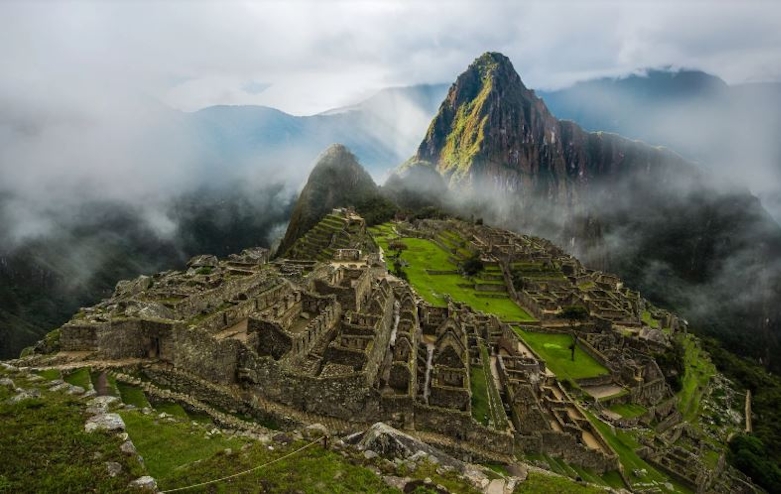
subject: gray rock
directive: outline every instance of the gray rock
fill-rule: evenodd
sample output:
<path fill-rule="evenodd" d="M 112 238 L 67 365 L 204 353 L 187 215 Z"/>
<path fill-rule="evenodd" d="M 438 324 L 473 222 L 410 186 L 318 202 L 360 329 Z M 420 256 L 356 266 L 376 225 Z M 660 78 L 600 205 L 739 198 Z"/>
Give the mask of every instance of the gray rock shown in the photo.
<path fill-rule="evenodd" d="M 49 381 L 50 382 L 46 385 L 49 386 L 51 388 L 61 385 L 65 383 L 62 379 L 56 379 Z"/>
<path fill-rule="evenodd" d="M 90 417 L 85 424 L 85 431 L 89 433 L 99 430 L 103 430 L 116 432 L 125 430 L 125 424 L 121 417 L 115 413 L 107 413 Z"/>
<path fill-rule="evenodd" d="M 188 261 L 187 266 L 191 268 L 210 267 L 215 267 L 219 265 L 219 260 L 216 256 L 212 255 L 199 255 L 194 257 L 193 257 Z"/>
<path fill-rule="evenodd" d="M 125 307 L 124 314 L 129 317 L 136 317 L 150 319 L 175 319 L 176 317 L 173 311 L 161 304 L 154 302 L 131 301 Z"/>
<path fill-rule="evenodd" d="M 417 439 L 387 425 L 380 422 L 371 426 L 363 436 L 358 444 L 359 449 L 376 451 L 382 457 L 390 459 L 400 458 L 404 459 L 409 458 L 419 452 L 425 453 L 428 457 L 437 459 L 440 463 L 451 466 L 463 471 L 464 464 L 448 455 Z"/>
<path fill-rule="evenodd" d="M 97 394 L 96 390 L 92 389 L 88 390 L 81 396 L 85 399 L 95 397 Z"/>
<path fill-rule="evenodd" d="M 63 382 L 56 385 L 50 387 L 50 391 L 58 392 L 62 391 L 66 391 L 70 389 L 72 385 L 68 383 Z"/>
<path fill-rule="evenodd" d="M 156 482 L 154 478 L 150 476 L 142 476 L 128 484 L 128 487 L 132 489 L 136 489 L 154 492 L 158 491 Z"/>
<path fill-rule="evenodd" d="M 368 449 L 364 451 L 363 456 L 368 460 L 370 460 L 378 457 L 379 456 L 375 451 Z"/>
<path fill-rule="evenodd" d="M 21 390 L 20 392 L 7 400 L 10 403 L 18 403 L 25 400 L 30 399 L 36 398 L 40 396 L 40 393 L 36 390 Z"/>
<path fill-rule="evenodd" d="M 409 477 L 387 476 L 384 476 L 383 481 L 389 486 L 403 491 L 405 487 L 412 479 Z"/>
<path fill-rule="evenodd" d="M 430 456 L 429 455 L 423 451 L 418 451 L 408 458 L 409 461 L 417 463 L 426 459 Z"/>
<path fill-rule="evenodd" d="M 0 362 L 0 367 L 1 367 L 6 371 L 14 373 L 19 371 L 18 367 L 16 367 L 10 364 L 4 362 Z"/>
<path fill-rule="evenodd" d="M 83 395 L 85 392 L 84 388 L 79 386 L 71 385 L 67 390 L 66 392 L 71 395 Z"/>
<path fill-rule="evenodd" d="M 122 443 L 120 447 L 120 451 L 124 454 L 130 456 L 136 455 L 137 451 L 132 441 L 130 440 L 126 440 L 126 441 Z"/>
<path fill-rule="evenodd" d="M 323 425 L 319 423 L 315 423 L 308 426 L 304 428 L 303 432 L 303 436 L 308 439 L 312 440 L 321 437 L 330 435 L 328 428 Z"/>
<path fill-rule="evenodd" d="M 4 378 L 0 379 L 0 386 L 8 388 L 10 390 L 15 390 L 16 388 L 15 384 L 13 380 L 9 378 Z"/>
<path fill-rule="evenodd" d="M 121 473 L 122 471 L 122 466 L 120 463 L 114 462 L 106 462 L 106 466 L 108 473 L 109 477 L 115 477 Z"/>
<path fill-rule="evenodd" d="M 273 436 L 272 439 L 275 442 L 286 444 L 292 443 L 292 439 L 287 435 L 283 433 L 280 433 Z"/>
<path fill-rule="evenodd" d="M 153 283 L 153 279 L 149 276 L 142 275 L 134 280 L 123 280 L 118 282 L 115 288 L 113 297 L 115 298 L 119 297 L 137 295 L 142 293 L 152 287 Z"/>
<path fill-rule="evenodd" d="M 120 401 L 119 398 L 112 396 L 97 396 L 87 402 L 87 406 L 91 409 L 95 409 L 101 411 L 107 411 L 111 404 L 117 403 Z"/>

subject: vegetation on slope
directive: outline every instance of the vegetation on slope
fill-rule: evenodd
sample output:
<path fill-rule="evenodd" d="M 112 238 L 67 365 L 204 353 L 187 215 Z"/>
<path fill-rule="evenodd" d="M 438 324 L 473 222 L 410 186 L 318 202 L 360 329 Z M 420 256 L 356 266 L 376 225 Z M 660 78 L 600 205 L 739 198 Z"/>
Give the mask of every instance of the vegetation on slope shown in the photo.
<path fill-rule="evenodd" d="M 726 350 L 715 339 L 702 339 L 705 349 L 709 352 L 716 367 L 729 378 L 733 379 L 752 393 L 752 401 L 753 433 L 735 436 L 730 444 L 730 453 L 728 457 L 731 464 L 749 476 L 756 482 L 770 492 L 781 492 L 781 417 L 781 378 L 766 372 L 761 365 L 743 359 Z"/>
<path fill-rule="evenodd" d="M 343 145 L 332 145 L 321 155 L 297 201 L 286 232 L 277 252 L 282 256 L 293 246 L 296 240 L 300 238 L 336 207 L 354 207 L 357 212 L 362 215 L 369 225 L 381 223 L 392 218 L 396 211 L 396 207 L 381 195 L 377 186 L 369 174 L 358 162 L 356 157 Z"/>
<path fill-rule="evenodd" d="M 7 375 L 0 371 L 0 377 L 11 377 L 19 387 L 39 389 L 42 397 L 27 399 L 13 404 L 6 400 L 13 394 L 5 387 L 0 387 L 0 449 L 3 459 L 0 463 L 0 492 L 18 493 L 67 492 L 125 492 L 130 481 L 144 474 L 144 468 L 133 458 L 122 454 L 119 447 L 122 441 L 115 435 L 100 432 L 88 433 L 83 430 L 87 416 L 84 412 L 85 404 L 79 398 L 56 391 L 50 391 L 41 385 L 27 382 L 18 374 Z M 121 472 L 115 477 L 109 476 L 105 462 L 116 462 L 122 466 Z"/>

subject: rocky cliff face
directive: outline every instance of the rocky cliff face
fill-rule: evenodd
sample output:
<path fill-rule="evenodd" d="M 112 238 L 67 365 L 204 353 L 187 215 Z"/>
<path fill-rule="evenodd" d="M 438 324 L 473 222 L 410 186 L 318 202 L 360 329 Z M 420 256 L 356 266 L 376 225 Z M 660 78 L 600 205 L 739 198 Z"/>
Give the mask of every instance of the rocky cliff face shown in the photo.
<path fill-rule="evenodd" d="M 659 179 L 678 180 L 695 176 L 697 172 L 681 158 L 668 150 L 646 146 L 613 134 L 588 133 L 572 122 L 558 120 L 552 116 L 541 99 L 525 87 L 508 58 L 498 53 L 486 53 L 473 62 L 451 87 L 417 152 L 416 159 L 434 163 L 439 171 L 448 178 L 451 186 L 479 189 L 485 187 L 498 191 L 530 197 L 543 197 L 559 205 L 577 205 L 583 188 L 592 188 L 602 182 L 614 182 L 630 172 L 653 174 Z M 672 169 L 675 176 L 666 176 Z"/>
<path fill-rule="evenodd" d="M 296 204 L 283 240 L 277 250 L 277 254 L 283 256 L 291 248 L 294 243 L 334 208 L 349 206 L 359 209 L 365 209 L 384 201 L 380 196 L 378 188 L 368 173 L 358 162 L 355 156 L 343 145 L 333 144 L 320 155 Z"/>
<path fill-rule="evenodd" d="M 588 133 L 572 122 L 556 120 L 535 93 L 525 87 L 508 58 L 498 53 L 486 53 L 473 62 L 451 87 L 413 160 L 428 162 L 443 175 L 461 203 L 493 223 L 535 233 L 557 241 L 594 268 L 615 272 L 653 301 L 683 313 L 695 326 L 719 336 L 728 344 L 771 362 L 779 347 L 781 313 L 774 302 L 781 298 L 781 266 L 775 261 L 781 257 L 781 229 L 747 191 L 717 183 L 674 152 L 607 133 Z"/>

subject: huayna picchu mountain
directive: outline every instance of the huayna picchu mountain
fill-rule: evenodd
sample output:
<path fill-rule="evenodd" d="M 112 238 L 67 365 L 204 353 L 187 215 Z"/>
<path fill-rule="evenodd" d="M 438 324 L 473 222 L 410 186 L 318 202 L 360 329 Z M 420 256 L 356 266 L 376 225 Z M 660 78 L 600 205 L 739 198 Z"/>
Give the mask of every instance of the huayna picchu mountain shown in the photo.
<path fill-rule="evenodd" d="M 496 191 L 509 192 L 526 199 L 542 196 L 562 205 L 578 203 L 579 189 L 593 184 L 600 179 L 615 180 L 626 173 L 640 170 L 657 175 L 669 169 L 677 180 L 696 175 L 696 170 L 677 155 L 667 150 L 646 146 L 613 134 L 585 132 L 573 122 L 557 120 L 533 91 L 526 88 L 508 58 L 498 53 L 486 53 L 473 62 L 451 87 L 416 154 L 416 160 L 433 163 L 452 186 L 473 187 L 487 186 Z"/>
<path fill-rule="evenodd" d="M 286 233 L 277 251 L 277 255 L 285 255 L 295 242 L 335 208 L 349 206 L 361 212 L 390 211 L 393 206 L 383 207 L 388 202 L 380 196 L 378 187 L 369 174 L 359 163 L 354 154 L 342 144 L 333 144 L 320 155 L 294 208 Z"/>
<path fill-rule="evenodd" d="M 533 91 L 526 88 L 507 57 L 497 53 L 486 53 L 474 61 L 452 86 L 411 162 L 425 162 L 440 172 L 459 198 L 470 197 L 466 211 L 517 231 L 529 231 L 557 241 L 592 267 L 616 272 L 654 302 L 679 311 L 698 329 L 716 335 L 740 352 L 762 358 L 764 365 L 781 370 L 781 361 L 775 357 L 781 349 L 778 301 L 781 297 L 781 229 L 747 190 L 718 182 L 673 151 L 603 132 L 586 132 L 573 122 L 557 120 Z"/>

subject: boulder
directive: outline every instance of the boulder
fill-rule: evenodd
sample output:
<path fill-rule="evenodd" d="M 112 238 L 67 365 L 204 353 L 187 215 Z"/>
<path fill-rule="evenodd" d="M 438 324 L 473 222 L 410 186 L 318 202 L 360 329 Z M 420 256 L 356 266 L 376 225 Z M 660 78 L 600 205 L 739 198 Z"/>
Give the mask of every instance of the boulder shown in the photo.
<path fill-rule="evenodd" d="M 330 435 L 328 428 L 323 425 L 319 423 L 315 423 L 305 427 L 303 431 L 303 435 L 306 439 L 313 440 L 317 438 Z"/>
<path fill-rule="evenodd" d="M 127 440 L 121 444 L 120 447 L 120 451 L 124 454 L 130 456 L 136 455 L 137 451 L 132 441 L 131 440 Z"/>
<path fill-rule="evenodd" d="M 218 267 L 219 261 L 217 257 L 213 255 L 199 255 L 194 257 L 193 257 L 188 261 L 187 265 L 189 268 L 214 267 Z"/>
<path fill-rule="evenodd" d="M 154 478 L 150 476 L 142 476 L 128 484 L 128 488 L 141 490 L 153 492 L 157 492 L 157 486 L 156 482 Z"/>
<path fill-rule="evenodd" d="M 131 296 L 141 294 L 153 286 L 153 280 L 151 276 L 142 275 L 134 280 L 122 280 L 117 283 L 113 296 L 114 298 Z"/>
<path fill-rule="evenodd" d="M 10 390 L 15 390 L 16 388 L 15 384 L 13 380 L 9 378 L 4 378 L 0 379 L 0 386 L 8 388 Z"/>
<path fill-rule="evenodd" d="M 380 422 L 373 425 L 365 432 L 358 443 L 360 449 L 374 451 L 384 458 L 393 459 L 405 459 L 414 457 L 418 460 L 425 456 L 463 471 L 464 464 L 448 455 L 429 445 L 411 436 Z"/>
<path fill-rule="evenodd" d="M 115 477 L 121 473 L 122 471 L 122 466 L 120 463 L 114 462 L 106 462 L 106 466 L 109 477 Z"/>
<path fill-rule="evenodd" d="M 18 403 L 25 400 L 30 399 L 36 398 L 40 396 L 40 392 L 36 390 L 21 390 L 20 392 L 7 400 L 10 403 Z"/>
<path fill-rule="evenodd" d="M 89 433 L 100 430 L 116 432 L 123 431 L 125 430 L 125 423 L 119 415 L 115 413 L 107 413 L 90 417 L 85 424 L 85 431 Z"/>

